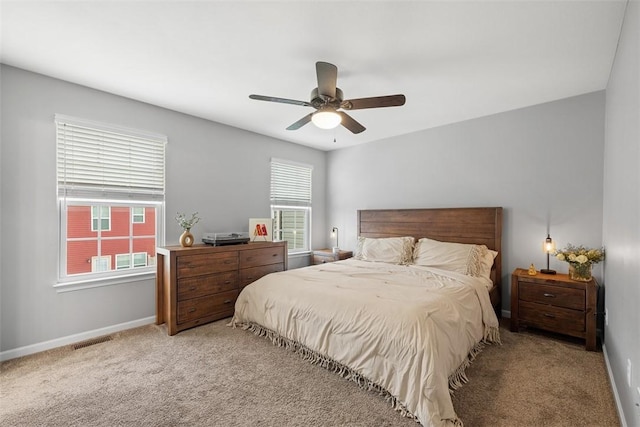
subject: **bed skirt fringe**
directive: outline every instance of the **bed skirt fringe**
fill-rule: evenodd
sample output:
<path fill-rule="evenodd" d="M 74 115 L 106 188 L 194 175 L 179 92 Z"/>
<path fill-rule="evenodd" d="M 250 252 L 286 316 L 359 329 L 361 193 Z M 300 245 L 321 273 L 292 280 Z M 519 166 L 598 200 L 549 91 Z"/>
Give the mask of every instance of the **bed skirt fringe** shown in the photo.
<path fill-rule="evenodd" d="M 484 337 L 483 342 L 502 344 L 501 341 L 500 336 L 499 327 L 495 326 L 490 326 L 485 324 L 484 331 Z"/>
<path fill-rule="evenodd" d="M 298 342 L 286 338 L 271 330 L 254 323 L 243 324 L 233 321 L 228 325 L 234 327 L 239 326 L 243 329 L 253 332 L 257 336 L 268 338 L 274 345 L 285 348 L 298 354 L 304 360 L 322 367 L 356 383 L 362 389 L 375 392 L 382 396 L 390 405 L 404 417 L 410 418 L 419 423 L 417 417 L 408 410 L 405 405 L 401 402 L 386 389 L 348 367 L 306 347 Z M 468 381 L 465 371 L 485 346 L 485 344 L 491 342 L 500 343 L 499 328 L 487 327 L 485 331 L 485 338 L 473 347 L 463 362 L 449 378 L 449 390 L 451 394 Z M 454 427 L 464 427 L 460 419 L 450 420 Z"/>
<path fill-rule="evenodd" d="M 455 390 L 456 390 L 469 381 L 466 375 L 466 370 L 488 343 L 494 343 L 501 344 L 499 329 L 498 327 L 492 327 L 485 325 L 484 339 L 476 344 L 471 350 L 460 366 L 459 366 L 449 378 L 449 392 L 453 395 Z"/>

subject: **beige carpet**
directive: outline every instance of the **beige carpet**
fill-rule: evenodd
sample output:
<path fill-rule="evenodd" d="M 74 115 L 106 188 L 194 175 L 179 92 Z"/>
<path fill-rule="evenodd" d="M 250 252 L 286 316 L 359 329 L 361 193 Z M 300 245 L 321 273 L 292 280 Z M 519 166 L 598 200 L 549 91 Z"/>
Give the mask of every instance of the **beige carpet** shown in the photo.
<path fill-rule="evenodd" d="M 173 337 L 167 336 L 164 327 L 148 326 L 112 335 L 113 340 L 74 350 L 67 347 L 4 362 L 0 366 L 0 425 L 5 426 L 416 426 L 415 422 L 399 415 L 377 394 L 360 389 L 356 384 L 303 360 L 299 356 L 249 332 L 226 327 L 226 320 L 185 331 Z M 454 406 L 467 427 L 496 426 L 619 426 L 602 353 L 586 352 L 580 344 L 527 332 L 514 334 L 501 327 L 503 346 L 488 345 L 467 372 L 470 382 L 454 393 Z"/>

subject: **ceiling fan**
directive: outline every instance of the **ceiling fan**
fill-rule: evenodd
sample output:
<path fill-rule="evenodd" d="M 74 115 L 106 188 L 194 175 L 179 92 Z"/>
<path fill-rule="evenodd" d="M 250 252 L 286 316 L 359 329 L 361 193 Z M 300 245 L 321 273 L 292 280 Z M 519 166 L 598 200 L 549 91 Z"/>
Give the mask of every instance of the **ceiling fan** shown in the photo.
<path fill-rule="evenodd" d="M 342 90 L 336 87 L 337 75 L 337 67 L 330 63 L 318 61 L 316 65 L 318 87 L 312 90 L 309 102 L 254 94 L 249 95 L 250 99 L 297 105 L 316 108 L 316 110 L 289 126 L 286 130 L 296 130 L 303 126 L 311 121 L 317 126 L 324 129 L 331 129 L 336 127 L 340 124 L 355 134 L 363 132 L 366 128 L 342 110 L 352 110 L 398 106 L 404 105 L 406 98 L 403 94 L 344 100 Z"/>

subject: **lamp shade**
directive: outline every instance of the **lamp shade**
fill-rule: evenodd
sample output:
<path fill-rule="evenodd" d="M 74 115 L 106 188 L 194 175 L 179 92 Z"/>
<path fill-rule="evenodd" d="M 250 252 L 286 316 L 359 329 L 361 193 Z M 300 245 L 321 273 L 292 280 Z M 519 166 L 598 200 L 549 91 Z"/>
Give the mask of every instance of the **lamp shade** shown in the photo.
<path fill-rule="evenodd" d="M 325 109 L 320 109 L 313 113 L 311 119 L 314 124 L 318 127 L 322 129 L 332 129 L 338 126 L 341 122 L 341 116 L 334 110 L 330 108 L 323 108 Z"/>
<path fill-rule="evenodd" d="M 556 274 L 556 271 L 549 268 L 549 258 L 550 254 L 554 253 L 556 248 L 555 243 L 551 238 L 549 233 L 543 243 L 543 252 L 546 253 L 547 257 L 547 268 L 545 269 L 541 269 L 541 273 L 548 274 Z"/>
<path fill-rule="evenodd" d="M 338 249 L 339 245 L 338 238 L 338 229 L 337 227 L 333 227 L 331 233 L 331 238 L 334 239 L 335 239 L 335 245 L 333 246 L 334 250 L 334 252 Z"/>
<path fill-rule="evenodd" d="M 544 242 L 543 243 L 543 252 L 548 254 L 552 254 L 554 253 L 556 249 L 555 242 L 551 239 L 549 233 L 548 235 Z"/>

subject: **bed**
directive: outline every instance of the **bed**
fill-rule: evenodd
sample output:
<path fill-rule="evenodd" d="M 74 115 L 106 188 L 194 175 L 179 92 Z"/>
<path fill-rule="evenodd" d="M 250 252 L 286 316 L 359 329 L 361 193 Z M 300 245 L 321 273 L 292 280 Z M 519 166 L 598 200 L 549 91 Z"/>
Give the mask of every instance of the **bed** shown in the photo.
<path fill-rule="evenodd" d="M 404 416 L 411 417 L 425 426 L 463 426 L 452 405 L 451 393 L 466 381 L 465 370 L 486 343 L 499 342 L 498 314 L 501 306 L 501 242 L 502 208 L 443 208 L 434 209 L 359 210 L 357 214 L 358 241 L 352 259 L 270 274 L 247 286 L 238 297 L 231 326 L 244 328 L 298 353 L 305 358 L 358 383 L 361 387 L 379 392 Z"/>

